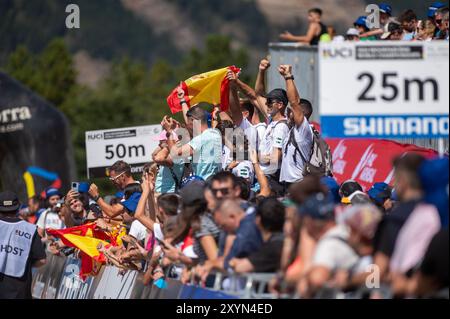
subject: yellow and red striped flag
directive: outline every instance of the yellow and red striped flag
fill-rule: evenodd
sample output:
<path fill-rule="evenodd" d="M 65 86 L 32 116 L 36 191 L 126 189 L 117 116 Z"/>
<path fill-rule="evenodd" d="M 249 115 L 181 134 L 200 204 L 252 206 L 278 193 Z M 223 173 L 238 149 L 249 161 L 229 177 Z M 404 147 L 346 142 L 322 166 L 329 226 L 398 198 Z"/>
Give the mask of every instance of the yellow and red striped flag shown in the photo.
<path fill-rule="evenodd" d="M 101 242 L 105 247 L 111 246 L 117 246 L 117 234 L 109 234 L 97 228 L 95 223 L 89 223 L 83 225 L 59 230 L 51 229 L 47 229 L 48 234 L 60 239 L 67 246 L 76 248 L 80 250 L 81 266 L 80 275 L 84 278 L 89 275 L 96 275 L 100 269 L 101 265 L 106 262 L 106 258 L 103 253 L 99 252 L 97 248 Z"/>
<path fill-rule="evenodd" d="M 229 104 L 229 81 L 226 77 L 226 75 L 230 70 L 237 74 L 242 70 L 234 66 L 227 67 L 196 75 L 182 82 L 181 86 L 185 93 L 185 97 L 184 98 L 189 106 L 190 107 L 201 102 L 209 103 L 213 105 L 217 105 L 219 104 L 222 111 L 227 111 Z M 180 100 L 177 96 L 177 86 L 167 98 L 167 102 L 173 114 L 182 111 Z"/>

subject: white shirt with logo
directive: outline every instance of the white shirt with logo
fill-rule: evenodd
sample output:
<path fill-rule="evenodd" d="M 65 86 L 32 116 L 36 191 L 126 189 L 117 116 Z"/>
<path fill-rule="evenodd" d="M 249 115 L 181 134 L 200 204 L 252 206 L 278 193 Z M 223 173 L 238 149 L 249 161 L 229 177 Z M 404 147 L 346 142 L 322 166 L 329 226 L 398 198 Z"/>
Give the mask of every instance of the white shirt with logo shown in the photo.
<path fill-rule="evenodd" d="M 283 160 L 281 165 L 280 180 L 282 182 L 293 183 L 301 181 L 303 178 L 303 171 L 305 163 L 300 155 L 292 143 L 289 143 L 289 134 L 292 132 L 299 148 L 304 158 L 308 161 L 310 160 L 313 140 L 313 133 L 308 121 L 305 117 L 300 127 L 294 126 L 289 133 L 283 146 Z"/>
<path fill-rule="evenodd" d="M 272 154 L 274 148 L 282 149 L 286 139 L 288 137 L 289 129 L 286 123 L 281 123 L 277 125 L 278 121 L 272 121 L 267 127 L 263 138 L 259 146 L 259 151 L 261 156 L 267 156 Z M 277 162 L 279 163 L 261 164 L 260 166 L 265 175 L 275 174 L 281 165 L 281 160 Z"/>

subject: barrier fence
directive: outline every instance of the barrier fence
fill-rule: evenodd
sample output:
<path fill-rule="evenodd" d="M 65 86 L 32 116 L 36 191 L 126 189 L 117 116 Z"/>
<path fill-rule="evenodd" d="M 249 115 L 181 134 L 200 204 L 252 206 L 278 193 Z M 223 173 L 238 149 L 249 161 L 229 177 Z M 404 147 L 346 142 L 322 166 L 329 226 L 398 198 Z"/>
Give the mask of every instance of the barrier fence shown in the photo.
<path fill-rule="evenodd" d="M 214 273 L 214 280 L 211 288 L 201 287 L 194 283 L 184 284 L 175 279 L 165 278 L 166 284 L 164 288 L 160 288 L 152 284 L 144 285 L 143 281 L 144 273 L 136 271 L 128 271 L 124 274 L 120 274 L 120 270 L 114 266 L 103 266 L 98 275 L 94 277 L 89 277 L 84 281 L 80 278 L 79 273 L 81 262 L 79 258 L 58 256 L 49 254 L 47 258 L 47 264 L 39 269 L 33 269 L 32 296 L 36 299 L 274 299 L 278 298 L 285 299 L 296 299 L 301 296 L 293 294 L 274 295 L 268 292 L 268 284 L 276 274 L 270 273 L 252 273 L 244 275 L 239 275 L 219 273 Z M 332 287 L 325 287 L 316 295 L 314 299 L 365 299 L 370 297 L 380 299 L 389 299 L 393 297 L 389 286 L 383 284 L 379 287 L 373 288 L 362 287 L 352 292 L 344 292 Z M 426 298 L 449 299 L 449 291 L 447 287 Z"/>
<path fill-rule="evenodd" d="M 114 266 L 103 266 L 98 275 L 94 277 L 89 277 L 84 281 L 80 278 L 79 273 L 81 265 L 80 259 L 71 256 L 67 257 L 48 254 L 46 266 L 33 270 L 32 295 L 34 299 L 238 299 L 242 298 L 249 299 L 273 299 L 274 295 L 267 293 L 267 286 L 274 274 L 249 274 L 241 276 L 216 273 L 213 287 L 209 288 L 201 287 L 193 283 L 189 284 L 183 284 L 177 279 L 165 278 L 166 285 L 162 289 L 152 284 L 144 285 L 143 280 L 144 272 L 128 271 L 123 274 L 120 273 L 120 269 Z"/>

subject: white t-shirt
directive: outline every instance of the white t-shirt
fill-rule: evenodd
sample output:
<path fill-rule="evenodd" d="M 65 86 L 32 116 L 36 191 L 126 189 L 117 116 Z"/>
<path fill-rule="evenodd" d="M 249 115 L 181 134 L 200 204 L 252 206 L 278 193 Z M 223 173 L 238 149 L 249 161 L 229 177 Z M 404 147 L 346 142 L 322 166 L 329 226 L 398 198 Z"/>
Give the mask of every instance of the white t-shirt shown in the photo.
<path fill-rule="evenodd" d="M 348 270 L 355 266 L 358 261 L 359 257 L 351 247 L 340 239 L 346 240 L 348 239 L 349 233 L 346 227 L 342 225 L 338 225 L 328 230 L 318 241 L 313 257 L 312 262 L 312 266 L 323 266 L 328 268 L 332 271 L 340 269 Z"/>
<path fill-rule="evenodd" d="M 286 138 L 288 137 L 289 129 L 286 123 L 281 123 L 277 125 L 278 121 L 272 121 L 267 127 L 263 138 L 259 146 L 259 151 L 262 156 L 264 156 L 272 154 L 274 148 L 282 149 Z M 277 163 L 263 164 L 260 165 L 263 172 L 266 175 L 274 174 L 279 169 L 281 165 L 280 160 L 276 166 Z"/>
<path fill-rule="evenodd" d="M 293 144 L 288 142 L 291 132 L 293 132 L 295 140 L 304 158 L 309 161 L 311 156 L 311 152 L 313 140 L 313 133 L 308 121 L 305 117 L 302 123 L 299 127 L 294 126 L 289 132 L 287 137 L 283 146 L 283 160 L 281 165 L 280 180 L 282 182 L 294 183 L 303 180 L 303 171 L 305 163 L 300 155 L 296 150 Z"/>
<path fill-rule="evenodd" d="M 258 145 L 260 145 L 264 136 L 265 132 L 267 128 L 267 125 L 264 123 L 262 122 L 257 124 L 253 127 L 257 130 L 258 138 Z"/>
<path fill-rule="evenodd" d="M 137 239 L 139 241 L 144 241 L 147 235 L 147 229 L 142 223 L 137 220 L 134 220 L 131 225 L 130 229 L 129 234 L 130 235 Z"/>
<path fill-rule="evenodd" d="M 58 214 L 52 211 L 48 210 L 45 210 L 40 216 L 37 222 L 37 227 L 45 230 L 49 228 L 54 229 L 61 229 L 65 228 L 64 222 L 61 219 Z"/>
<path fill-rule="evenodd" d="M 258 137 L 258 133 L 255 127 L 245 118 L 244 118 L 239 126 L 240 129 L 242 129 L 249 142 L 249 146 L 250 146 L 254 149 L 256 149 L 257 145 L 259 145 Z"/>

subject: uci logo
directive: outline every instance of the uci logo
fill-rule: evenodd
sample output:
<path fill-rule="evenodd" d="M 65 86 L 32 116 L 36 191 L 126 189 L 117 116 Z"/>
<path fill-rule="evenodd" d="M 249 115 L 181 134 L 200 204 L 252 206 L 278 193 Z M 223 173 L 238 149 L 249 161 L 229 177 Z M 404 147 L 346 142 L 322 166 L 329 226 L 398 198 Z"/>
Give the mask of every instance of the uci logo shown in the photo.
<path fill-rule="evenodd" d="M 20 237 L 23 237 L 27 239 L 31 239 L 31 234 L 29 233 L 18 230 L 16 230 L 15 233 L 17 235 Z"/>
<path fill-rule="evenodd" d="M 103 133 L 89 133 L 91 134 L 87 134 L 87 139 L 90 140 L 102 140 L 103 138 Z"/>
<path fill-rule="evenodd" d="M 340 49 L 335 48 L 332 48 L 328 49 L 324 49 L 322 53 L 324 58 L 338 58 L 336 57 L 345 58 L 349 58 L 353 56 L 353 50 L 350 48 L 338 48 Z"/>

